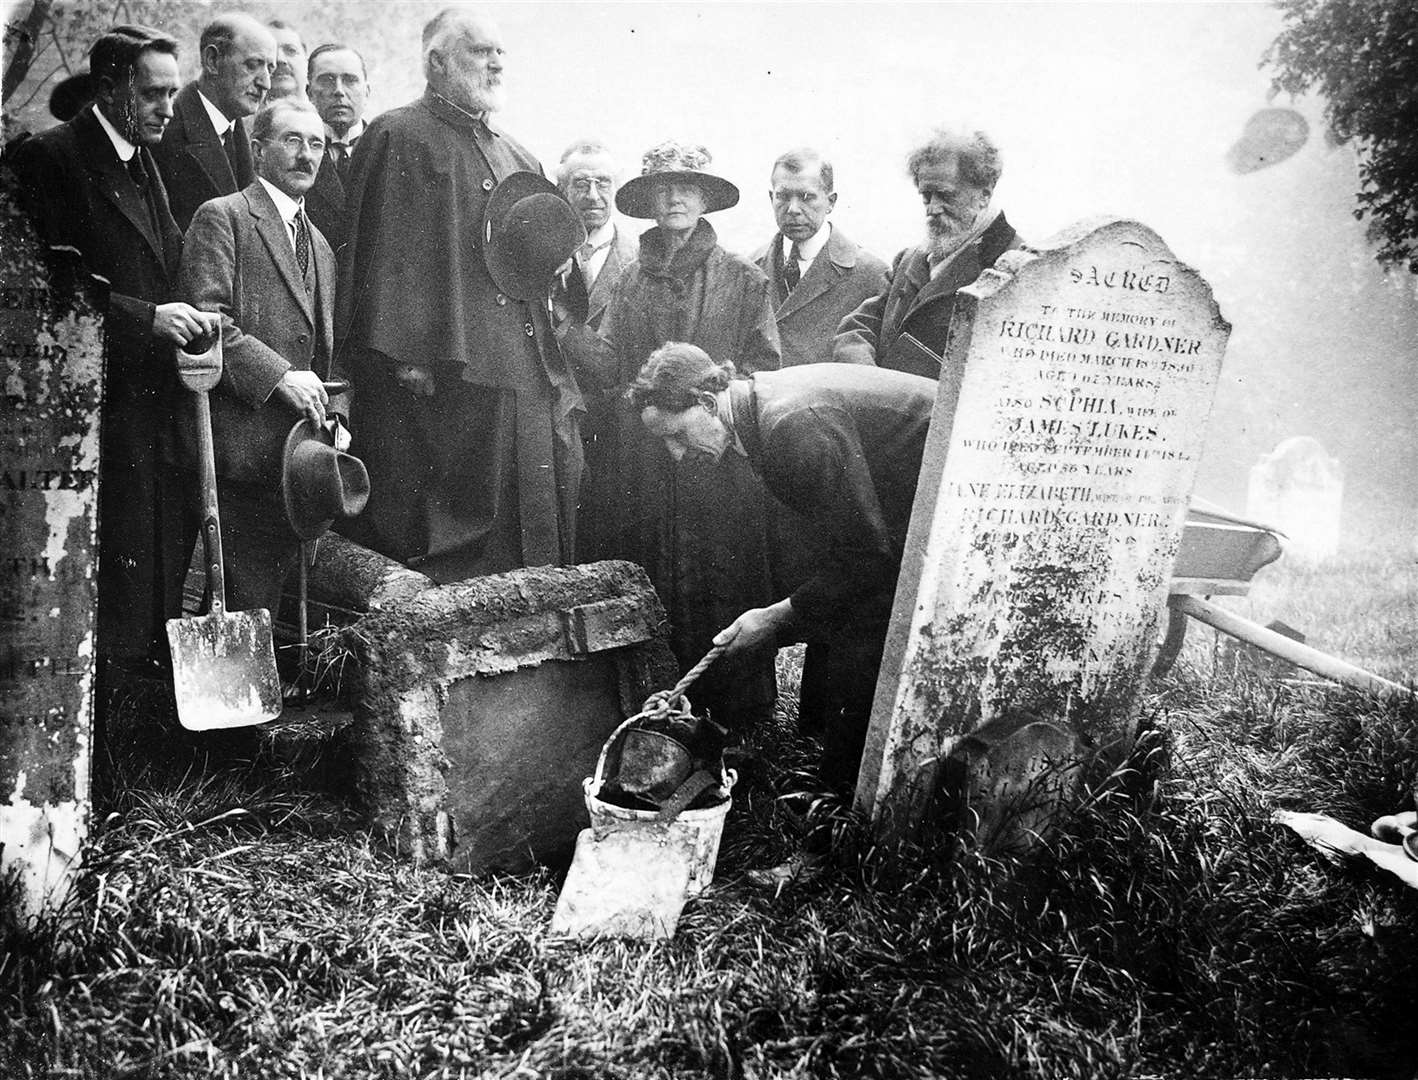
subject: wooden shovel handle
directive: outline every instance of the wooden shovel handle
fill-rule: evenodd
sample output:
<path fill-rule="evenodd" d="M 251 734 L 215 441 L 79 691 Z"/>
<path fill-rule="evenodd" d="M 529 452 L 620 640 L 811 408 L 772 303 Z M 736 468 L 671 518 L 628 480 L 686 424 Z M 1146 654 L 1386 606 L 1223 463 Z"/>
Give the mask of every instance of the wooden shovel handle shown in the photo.
<path fill-rule="evenodd" d="M 196 390 L 194 394 L 196 401 L 198 454 L 203 510 L 202 533 L 210 595 L 210 614 L 225 615 L 224 566 L 221 539 L 215 468 L 214 444 L 209 400 L 206 390 Z"/>

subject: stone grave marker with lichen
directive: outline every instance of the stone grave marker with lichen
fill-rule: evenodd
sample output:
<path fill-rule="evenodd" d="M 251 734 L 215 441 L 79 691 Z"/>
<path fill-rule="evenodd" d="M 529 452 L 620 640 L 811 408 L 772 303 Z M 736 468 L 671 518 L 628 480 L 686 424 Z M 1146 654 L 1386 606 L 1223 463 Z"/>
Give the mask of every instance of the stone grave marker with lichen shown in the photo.
<path fill-rule="evenodd" d="M 24 918 L 61 902 L 86 829 L 89 800 L 99 436 L 98 415 L 103 373 L 103 333 L 100 290 L 71 253 L 46 251 L 17 204 L 7 171 L 0 179 L 0 362 L 5 406 L 0 414 L 0 917 Z"/>
<path fill-rule="evenodd" d="M 1178 260 L 1154 232 L 1136 222 L 1110 219 L 1079 224 L 1037 249 L 1009 253 L 958 296 L 857 790 L 857 805 L 890 830 L 912 827 L 933 813 L 1001 845 L 1029 837 L 1100 767 L 1115 763 L 1132 745 L 1140 690 L 1150 664 L 1229 331 L 1205 280 Z"/>

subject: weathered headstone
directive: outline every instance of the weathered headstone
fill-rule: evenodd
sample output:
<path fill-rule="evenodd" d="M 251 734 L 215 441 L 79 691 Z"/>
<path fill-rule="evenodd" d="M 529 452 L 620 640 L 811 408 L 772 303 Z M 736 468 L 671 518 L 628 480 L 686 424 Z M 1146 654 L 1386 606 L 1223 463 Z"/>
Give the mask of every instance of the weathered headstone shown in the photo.
<path fill-rule="evenodd" d="M 17 206 L 8 171 L 0 180 L 0 372 L 3 376 L 4 409 L 0 413 L 0 876 L 0 903 L 11 917 L 31 915 L 61 900 L 87 828 L 94 665 L 95 542 L 103 336 L 99 289 L 73 258 L 45 250 Z"/>
<path fill-rule="evenodd" d="M 1339 461 L 1327 454 L 1318 440 L 1307 435 L 1284 439 L 1249 471 L 1247 515 L 1276 528 L 1285 534 L 1284 547 L 1288 557 L 1303 563 L 1313 564 L 1335 556 L 1339 547 L 1343 482 L 1342 470 Z"/>
<path fill-rule="evenodd" d="M 1125 753 L 1134 733 L 1137 696 L 1153 650 L 1229 330 L 1204 280 L 1176 259 L 1156 233 L 1133 221 L 1107 220 L 1075 226 L 1035 251 L 1012 252 L 959 294 L 857 790 L 858 806 L 893 829 L 918 821 L 946 779 L 945 804 L 972 811 L 982 830 L 1015 838 L 1042 821 L 1096 762 Z"/>

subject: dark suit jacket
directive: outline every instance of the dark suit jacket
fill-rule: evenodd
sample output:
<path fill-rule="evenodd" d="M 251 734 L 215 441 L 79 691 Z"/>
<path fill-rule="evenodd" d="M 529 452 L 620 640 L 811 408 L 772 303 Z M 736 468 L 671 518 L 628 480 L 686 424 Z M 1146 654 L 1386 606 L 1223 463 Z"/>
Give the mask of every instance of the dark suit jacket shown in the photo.
<path fill-rule="evenodd" d="M 28 138 L 11 159 L 24 198 L 45 243 L 78 249 L 88 270 L 108 280 L 111 289 L 106 322 L 107 354 L 104 454 L 118 454 L 126 460 L 148 460 L 155 442 L 168 428 L 176 381 L 171 346 L 154 342 L 152 331 L 155 304 L 173 301 L 183 237 L 172 217 L 159 173 L 148 150 L 141 149 L 158 209 L 156 236 L 145 202 L 92 111 L 86 108 L 69 122 Z"/>
<path fill-rule="evenodd" d="M 866 301 L 840 323 L 833 345 L 833 359 L 839 362 L 868 363 L 933 378 L 939 377 L 939 361 L 923 355 L 905 336 L 910 335 L 938 357 L 943 354 L 957 290 L 973 283 L 982 271 L 992 266 L 1005 251 L 1024 246 L 1001 212 L 980 237 L 956 253 L 938 276 L 932 280 L 926 254 L 922 248 L 906 249 L 897 255 L 890 272 L 888 289 Z"/>
<path fill-rule="evenodd" d="M 810 627 L 830 631 L 849 621 L 883 622 L 889 615 L 902 557 L 936 391 L 935 383 L 920 377 L 852 365 L 830 364 L 761 372 L 729 384 L 734 426 L 753 468 L 771 494 L 808 520 L 823 537 L 824 555 L 816 574 L 791 594 L 795 615 Z"/>
<path fill-rule="evenodd" d="M 318 228 L 337 255 L 348 239 L 348 227 L 345 210 L 346 192 L 333 159 L 327 152 L 322 158 L 315 184 L 305 197 L 306 213 L 312 223 Z"/>
<path fill-rule="evenodd" d="M 886 263 L 862 249 L 834 225 L 827 243 L 787 299 L 777 303 L 775 311 L 782 350 L 782 367 L 833 361 L 833 337 L 840 322 L 864 301 L 885 291 L 887 284 Z M 778 233 L 753 259 L 775 285 L 775 300 L 782 294 L 778 285 L 782 271 L 782 235 Z M 865 356 L 843 357 L 857 363 L 866 362 Z"/>
<path fill-rule="evenodd" d="M 247 119 L 238 119 L 233 135 L 238 168 L 234 175 L 221 140 L 214 128 L 194 82 L 180 90 L 173 102 L 174 116 L 154 153 L 170 197 L 173 216 L 185 232 L 198 206 L 211 199 L 234 192 L 252 182 L 255 176 L 250 147 L 250 128 Z"/>
<path fill-rule="evenodd" d="M 312 291 L 306 291 L 287 230 L 271 197 L 258 181 L 239 192 L 208 202 L 197 210 L 188 233 L 181 265 L 180 296 L 199 309 L 222 313 L 224 374 L 211 402 L 218 477 L 266 486 L 279 498 L 282 448 L 298 415 L 269 398 L 287 369 L 315 370 L 324 378 L 330 378 L 335 260 L 327 241 L 312 228 Z M 183 424 L 190 463 L 196 463 L 194 425 Z"/>

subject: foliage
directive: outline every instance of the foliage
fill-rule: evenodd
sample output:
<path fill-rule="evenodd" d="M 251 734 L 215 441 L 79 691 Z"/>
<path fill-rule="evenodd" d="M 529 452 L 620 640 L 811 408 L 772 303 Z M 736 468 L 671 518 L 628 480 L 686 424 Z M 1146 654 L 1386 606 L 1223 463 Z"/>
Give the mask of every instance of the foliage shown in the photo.
<path fill-rule="evenodd" d="M 1277 807 L 1327 812 L 1355 826 L 1403 807 L 1418 776 L 1418 706 L 1380 704 L 1349 692 L 1228 665 L 1198 631 L 1172 674 L 1151 690 L 1139 746 L 1106 792 L 1090 801 L 1027 862 L 986 856 L 965 840 L 885 851 L 833 798 L 797 795 L 811 752 L 793 734 L 792 698 L 745 762 L 714 889 L 687 909 L 676 940 L 666 945 L 557 942 L 545 933 L 557 890 L 552 873 L 482 879 L 411 867 L 378 850 L 325 797 L 300 791 L 307 778 L 252 767 L 140 769 L 133 753 L 67 912 L 5 945 L 0 963 L 0 1075 L 11 1077 L 469 1077 L 628 1078 L 906 1077 L 1411 1076 L 1418 1035 L 1407 1014 L 1417 993 L 1415 895 L 1363 862 L 1334 866 L 1268 819 Z M 1315 643 L 1411 680 L 1418 563 L 1366 557 L 1324 573 L 1272 567 L 1257 605 L 1313 632 Z M 780 859 L 814 821 L 833 824 L 836 841 L 827 873 L 774 894 L 747 886 L 742 871 Z M 1375 599 L 1402 598 L 1379 616 Z M 792 653 L 779 673 L 794 680 Z"/>
<path fill-rule="evenodd" d="M 1418 272 L 1418 5 L 1409 0 L 1276 0 L 1286 26 L 1266 55 L 1265 62 L 1275 68 L 1274 89 L 1296 95 L 1315 88 L 1324 96 L 1326 118 L 1333 136 L 1341 142 L 1356 141 L 1360 155 L 1362 189 L 1357 195 L 1356 217 L 1369 217 L 1371 237 L 1379 243 L 1378 259 Z"/>

